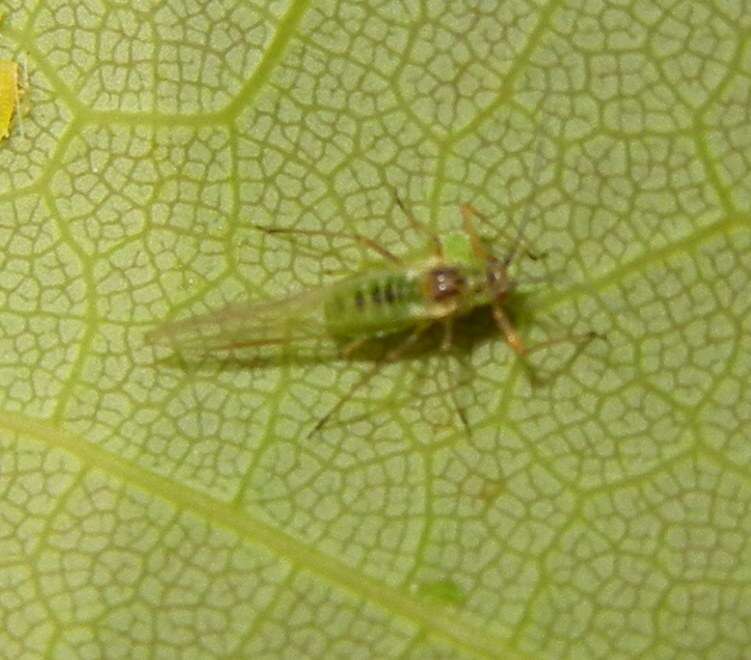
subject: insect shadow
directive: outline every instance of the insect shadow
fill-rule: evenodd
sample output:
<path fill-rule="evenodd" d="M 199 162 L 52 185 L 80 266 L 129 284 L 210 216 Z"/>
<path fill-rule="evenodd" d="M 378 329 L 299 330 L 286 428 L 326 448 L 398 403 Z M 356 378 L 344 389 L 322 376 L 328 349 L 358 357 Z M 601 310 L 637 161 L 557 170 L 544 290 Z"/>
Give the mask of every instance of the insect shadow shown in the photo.
<path fill-rule="evenodd" d="M 201 352 L 193 349 L 184 350 L 178 347 L 168 355 L 156 359 L 154 363 L 167 368 L 200 372 L 215 372 L 218 368 L 244 370 L 249 369 L 269 369 L 281 366 L 311 366 L 330 363 L 338 359 L 344 359 L 348 362 L 370 364 L 382 363 L 388 354 L 402 347 L 411 333 L 408 329 L 384 336 L 369 338 L 353 347 L 348 341 L 325 342 L 321 347 L 313 343 L 306 347 L 296 346 L 271 347 L 264 355 L 254 348 L 252 355 L 245 354 L 242 350 Z M 487 310 L 477 309 L 457 320 L 449 353 L 460 356 L 469 356 L 481 345 L 497 340 L 498 330 Z M 439 327 L 431 327 L 401 351 L 397 361 L 407 363 L 432 355 L 442 348 L 443 332 Z"/>
<path fill-rule="evenodd" d="M 408 343 L 411 331 L 405 330 L 384 336 L 371 338 L 352 347 L 349 342 L 341 341 L 320 346 L 301 347 L 297 345 L 272 346 L 268 354 L 260 355 L 255 348 L 249 356 L 241 350 L 228 352 L 204 352 L 178 349 L 156 361 L 159 366 L 187 373 L 204 373 L 213 375 L 222 371 L 240 371 L 273 369 L 285 366 L 314 366 L 344 359 L 349 364 L 362 365 L 365 378 L 354 388 L 358 390 L 387 363 L 395 362 L 393 355 L 398 352 L 398 361 L 404 368 L 414 374 L 418 383 L 426 381 L 425 359 L 440 353 L 450 383 L 448 392 L 441 392 L 450 403 L 467 433 L 471 435 L 471 427 L 466 415 L 465 405 L 459 401 L 459 390 L 467 386 L 471 380 L 470 357 L 482 346 L 497 342 L 498 328 L 487 309 L 479 308 L 456 320 L 451 346 L 445 346 L 443 330 L 436 325 L 428 329 L 416 340 Z M 309 437 L 322 428 L 355 423 L 367 415 L 351 416 L 334 421 L 334 415 L 349 398 L 347 394 L 335 408 L 327 412 L 310 432 Z M 514 308 L 523 304 L 524 294 L 519 294 L 508 308 L 509 316 L 515 321 Z M 421 396 L 413 387 L 400 394 L 408 400 L 416 400 Z M 536 382 L 541 382 L 536 371 L 529 371 L 528 376 Z M 389 399 L 384 405 L 394 402 Z"/>

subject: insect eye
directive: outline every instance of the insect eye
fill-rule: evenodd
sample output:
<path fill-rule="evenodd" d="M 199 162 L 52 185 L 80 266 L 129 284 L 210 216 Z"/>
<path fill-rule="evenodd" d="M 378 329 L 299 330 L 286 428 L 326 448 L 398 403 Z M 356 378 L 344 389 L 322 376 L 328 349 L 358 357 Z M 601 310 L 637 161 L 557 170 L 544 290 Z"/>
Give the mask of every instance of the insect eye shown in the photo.
<path fill-rule="evenodd" d="M 466 280 L 455 268 L 436 268 L 431 271 L 428 276 L 428 284 L 431 298 L 436 301 L 443 300 L 459 295 L 466 288 Z"/>

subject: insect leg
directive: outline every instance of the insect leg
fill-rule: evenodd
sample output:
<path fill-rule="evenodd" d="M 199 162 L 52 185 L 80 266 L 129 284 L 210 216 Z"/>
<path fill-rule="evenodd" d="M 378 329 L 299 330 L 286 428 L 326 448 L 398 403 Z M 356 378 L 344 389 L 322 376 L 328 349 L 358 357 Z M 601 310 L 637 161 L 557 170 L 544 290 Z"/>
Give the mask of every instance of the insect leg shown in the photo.
<path fill-rule="evenodd" d="M 475 249 L 475 240 L 479 240 L 472 218 L 479 218 L 493 233 L 501 235 L 504 239 L 512 243 L 517 241 L 527 257 L 535 261 L 544 258 L 548 254 L 545 252 L 539 253 L 533 251 L 527 242 L 519 237 L 512 237 L 509 232 L 503 229 L 494 227 L 487 217 L 471 204 L 465 203 L 460 206 L 460 210 L 462 215 L 464 230 L 469 234 L 475 254 L 479 257 L 484 256 Z M 480 243 L 483 252 L 488 254 L 483 245 Z"/>
<path fill-rule="evenodd" d="M 481 217 L 470 204 L 464 204 L 460 206 L 464 231 L 469 237 L 473 251 L 477 257 L 483 260 L 487 260 L 490 256 L 488 251 L 484 245 L 477 232 L 473 220 L 473 216 Z"/>
<path fill-rule="evenodd" d="M 444 333 L 440 347 L 442 351 L 447 352 L 451 349 L 452 345 L 453 335 L 453 317 L 448 316 L 442 321 Z"/>
<path fill-rule="evenodd" d="M 349 358 L 354 353 L 358 350 L 370 340 L 369 336 L 353 340 L 345 345 L 341 350 L 341 355 L 346 358 Z"/>
<path fill-rule="evenodd" d="M 546 328 L 549 333 L 558 332 L 558 335 L 533 345 L 529 347 L 527 352 L 530 353 L 540 350 L 562 343 L 583 343 L 585 344 L 594 339 L 601 339 L 606 340 L 606 335 L 593 331 L 578 333 L 567 332 L 563 323 L 555 315 L 544 318 L 537 319 L 538 324 Z"/>
<path fill-rule="evenodd" d="M 524 366 L 532 382 L 537 383 L 539 380 L 536 374 L 534 367 L 528 358 L 528 350 L 520 335 L 509 318 L 503 310 L 500 304 L 496 303 L 491 306 L 493 318 L 497 326 L 501 331 L 507 344 L 513 349 Z"/>
<path fill-rule="evenodd" d="M 528 204 L 524 215 L 518 228 L 517 235 L 513 243 L 510 251 L 504 259 L 504 263 L 507 267 L 511 264 L 523 243 L 523 235 L 527 225 L 531 218 L 531 213 L 532 205 Z M 544 157 L 543 158 L 542 140 L 538 138 L 537 144 L 536 155 L 534 166 L 532 179 L 534 184 L 536 184 L 536 178 L 542 168 Z"/>
<path fill-rule="evenodd" d="M 581 333 L 564 335 L 543 341 L 528 347 L 524 343 L 508 317 L 498 305 L 493 305 L 493 315 L 496 323 L 503 333 L 506 341 L 522 360 L 532 379 L 537 384 L 543 384 L 552 380 L 555 376 L 568 368 L 576 359 L 589 342 L 595 339 L 605 339 L 605 335 L 592 331 Z M 578 345 L 575 351 L 565 363 L 544 379 L 539 378 L 528 356 L 533 353 L 562 343 L 573 343 Z"/>
<path fill-rule="evenodd" d="M 352 396 L 356 392 L 368 383 L 378 372 L 383 364 L 396 361 L 404 355 L 418 340 L 428 328 L 432 325 L 432 321 L 417 325 L 409 336 L 398 346 L 388 352 L 381 360 L 377 360 L 370 369 L 363 373 L 360 377 L 343 397 L 339 399 L 317 423 L 309 433 L 307 437 L 309 438 L 321 429 L 341 408 Z"/>
<path fill-rule="evenodd" d="M 294 229 L 268 227 L 260 225 L 255 225 L 255 227 L 268 234 L 281 235 L 288 235 L 321 236 L 332 238 L 345 238 L 351 240 L 368 249 L 372 250 L 381 256 L 397 264 L 403 264 L 403 260 L 374 240 L 357 233 L 353 233 L 322 230 Z"/>
<path fill-rule="evenodd" d="M 570 343 L 581 344 L 582 347 L 594 339 L 607 339 L 603 334 L 592 331 L 570 334 L 557 337 L 542 341 L 527 348 L 526 355 L 563 343 Z"/>
<path fill-rule="evenodd" d="M 564 335 L 540 342 L 530 347 L 527 352 L 527 354 L 540 350 L 562 343 L 573 343 L 577 345 L 576 348 L 569 358 L 564 363 L 554 370 L 549 372 L 544 379 L 535 374 L 534 379 L 535 384 L 541 385 L 548 384 L 560 374 L 567 370 L 575 361 L 588 344 L 595 339 L 606 339 L 605 335 L 592 331 L 584 333 Z"/>
<path fill-rule="evenodd" d="M 492 304 L 492 312 L 494 320 L 496 324 L 503 334 L 506 342 L 517 354 L 517 355 L 525 360 L 528 350 L 518 332 L 509 318 L 503 310 L 500 304 Z"/>
<path fill-rule="evenodd" d="M 432 250 L 435 256 L 439 257 L 443 257 L 443 249 L 439 238 L 429 227 L 422 223 L 408 210 L 396 191 L 394 191 L 395 201 L 407 218 L 414 230 L 426 236 L 431 245 Z"/>
<path fill-rule="evenodd" d="M 449 386 L 450 396 L 455 409 L 468 435 L 471 435 L 471 430 L 463 407 L 457 397 L 457 393 L 453 383 L 449 382 Z M 444 333 L 441 345 L 441 351 L 447 353 L 452 349 L 453 327 L 453 317 L 448 317 L 443 320 L 443 327 Z M 462 357 L 457 354 L 457 358 L 462 369 L 466 366 Z M 449 380 L 453 380 L 451 371 L 449 368 Z"/>

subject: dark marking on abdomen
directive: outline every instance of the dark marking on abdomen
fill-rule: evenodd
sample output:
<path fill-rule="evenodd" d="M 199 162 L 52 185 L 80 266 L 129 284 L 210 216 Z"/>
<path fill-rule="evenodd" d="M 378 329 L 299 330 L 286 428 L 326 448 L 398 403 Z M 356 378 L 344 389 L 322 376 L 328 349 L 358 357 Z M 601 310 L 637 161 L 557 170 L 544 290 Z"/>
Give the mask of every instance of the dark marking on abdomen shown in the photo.
<path fill-rule="evenodd" d="M 382 293 L 379 283 L 376 281 L 371 284 L 370 294 L 371 298 L 374 304 L 378 305 L 382 304 L 383 300 Z"/>
<path fill-rule="evenodd" d="M 358 289 L 355 293 L 355 304 L 357 309 L 363 311 L 365 304 L 365 297 L 362 291 Z"/>
<path fill-rule="evenodd" d="M 384 292 L 385 299 L 388 304 L 392 304 L 396 302 L 397 298 L 397 292 L 394 283 L 393 279 L 389 278 L 386 283 L 385 287 Z"/>

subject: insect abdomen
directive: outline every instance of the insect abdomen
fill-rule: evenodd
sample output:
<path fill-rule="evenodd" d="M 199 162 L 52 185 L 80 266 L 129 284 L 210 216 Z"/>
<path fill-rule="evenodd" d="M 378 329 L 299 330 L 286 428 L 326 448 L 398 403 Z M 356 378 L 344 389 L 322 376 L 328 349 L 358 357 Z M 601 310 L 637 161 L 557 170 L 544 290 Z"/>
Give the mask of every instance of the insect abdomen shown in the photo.
<path fill-rule="evenodd" d="M 405 273 L 392 273 L 387 271 L 352 278 L 335 287 L 325 303 L 325 313 L 328 330 L 333 336 L 352 337 L 367 334 L 384 334 L 401 329 L 411 324 L 415 319 L 415 309 L 419 306 L 420 294 L 418 284 Z"/>

